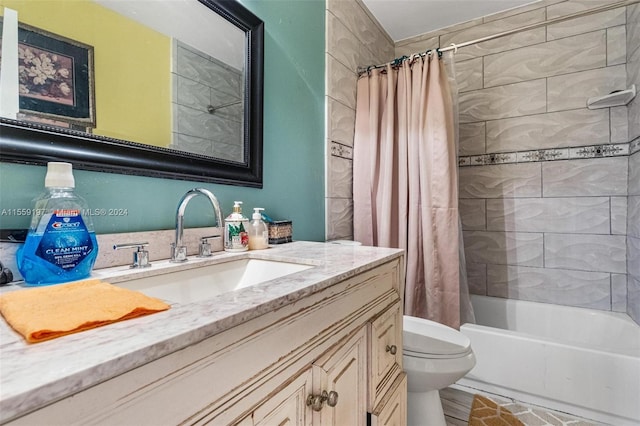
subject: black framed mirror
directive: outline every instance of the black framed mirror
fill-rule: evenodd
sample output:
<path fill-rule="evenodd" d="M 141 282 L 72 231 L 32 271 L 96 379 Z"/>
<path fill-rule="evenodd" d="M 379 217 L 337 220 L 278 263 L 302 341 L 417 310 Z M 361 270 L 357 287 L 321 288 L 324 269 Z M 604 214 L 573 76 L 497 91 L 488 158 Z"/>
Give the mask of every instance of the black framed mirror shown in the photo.
<path fill-rule="evenodd" d="M 171 52 L 169 85 L 160 89 L 151 87 L 151 93 L 160 92 L 171 96 L 171 112 L 165 115 L 172 123 L 170 135 L 144 142 L 142 137 L 121 135 L 118 120 L 114 120 L 113 130 L 102 130 L 101 124 L 107 121 L 106 107 L 101 108 L 100 101 L 114 91 L 99 90 L 101 82 L 99 71 L 101 50 L 94 46 L 96 74 L 94 128 L 88 127 L 91 120 L 65 119 L 50 114 L 51 106 L 38 111 L 25 110 L 22 100 L 24 87 L 20 87 L 20 113 L 15 117 L 0 117 L 0 161 L 41 165 L 49 161 L 65 161 L 73 163 L 75 168 L 88 170 L 256 187 L 262 188 L 264 23 L 236 0 L 164 0 L 153 2 L 141 0 L 140 4 L 154 4 L 157 22 L 159 4 L 180 8 L 169 11 L 171 28 L 179 27 L 175 16 L 181 16 L 186 7 L 195 7 L 193 15 L 198 22 L 187 22 L 185 26 L 191 28 L 190 41 L 180 40 L 169 34 Z M 205 51 L 210 46 L 232 45 L 224 35 L 212 36 L 206 31 L 216 25 L 203 20 L 210 12 L 241 31 L 242 50 L 240 64 L 225 63 L 217 54 Z M 205 91 L 197 74 L 213 74 L 189 63 L 179 73 L 177 64 L 189 60 L 189 55 L 200 60 L 204 57 L 218 69 L 233 70 L 236 76 L 214 74 L 212 78 L 223 85 L 213 89 L 207 99 L 198 99 Z M 56 42 L 69 40 L 48 30 L 39 31 L 30 23 L 23 28 L 18 9 L 19 33 L 38 32 L 38 40 L 56 38 Z M 216 143 L 205 138 L 214 131 L 223 144 L 203 149 L 201 141 Z M 110 2 L 114 4 L 134 4 L 139 0 L 92 0 L 101 7 Z M 46 104 L 48 93 L 39 93 L 30 104 Z M 134 117 L 132 128 L 137 129 L 135 117 L 151 108 L 142 108 L 124 118 Z M 187 126 L 191 123 L 204 123 L 204 127 L 195 133 Z M 19 49 L 31 41 L 19 35 Z M 130 16 L 146 14 L 134 8 Z M 238 89 L 236 94 L 226 89 L 233 86 Z M 36 46 L 33 51 L 38 54 L 37 47 L 44 50 L 48 47 Z M 147 99 L 147 104 L 155 105 L 155 100 Z M 149 128 L 155 127 L 151 116 Z M 178 100 L 181 93 L 186 102 Z M 21 50 L 20 61 L 26 55 Z M 196 149 L 187 148 L 195 143 Z M 221 34 L 233 32 L 226 29 Z M 139 99 L 145 96 L 133 95 Z"/>

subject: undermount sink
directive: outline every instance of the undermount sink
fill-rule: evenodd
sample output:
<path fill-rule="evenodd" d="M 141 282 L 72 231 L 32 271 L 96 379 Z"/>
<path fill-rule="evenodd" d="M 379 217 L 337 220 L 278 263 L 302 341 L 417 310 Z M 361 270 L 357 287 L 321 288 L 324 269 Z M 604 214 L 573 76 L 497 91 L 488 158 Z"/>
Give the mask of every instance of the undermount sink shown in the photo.
<path fill-rule="evenodd" d="M 121 287 L 138 291 L 149 296 L 158 298 L 169 302 L 186 303 L 201 301 L 214 297 L 220 294 L 244 288 L 311 268 L 311 265 L 256 259 L 239 259 L 221 263 L 203 266 L 152 276 L 122 282 L 115 284 Z"/>

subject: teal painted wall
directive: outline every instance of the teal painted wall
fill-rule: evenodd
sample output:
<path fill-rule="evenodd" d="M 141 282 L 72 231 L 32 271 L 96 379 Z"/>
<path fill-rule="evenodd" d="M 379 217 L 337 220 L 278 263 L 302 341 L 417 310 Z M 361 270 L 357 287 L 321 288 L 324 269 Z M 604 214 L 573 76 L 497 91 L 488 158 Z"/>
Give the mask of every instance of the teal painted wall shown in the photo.
<path fill-rule="evenodd" d="M 241 0 L 243 4 L 265 22 L 264 185 L 261 189 L 75 170 L 76 191 L 86 199 L 92 209 L 125 209 L 126 216 L 94 216 L 94 224 L 98 233 L 110 233 L 170 229 L 174 228 L 177 203 L 185 192 L 194 187 L 203 187 L 212 190 L 219 200 L 225 217 L 230 213 L 234 200 L 243 200 L 245 215 L 250 216 L 252 207 L 264 207 L 269 215 L 275 219 L 289 219 L 293 221 L 294 238 L 298 240 L 324 241 L 324 235 L 324 22 L 325 0 Z M 32 201 L 42 190 L 46 167 L 0 163 L 0 214 L 0 228 L 28 228 L 30 217 L 9 214 L 12 209 L 31 208 Z M 186 210 L 185 226 L 206 226 L 213 223 L 213 216 L 204 197 L 196 197 Z"/>

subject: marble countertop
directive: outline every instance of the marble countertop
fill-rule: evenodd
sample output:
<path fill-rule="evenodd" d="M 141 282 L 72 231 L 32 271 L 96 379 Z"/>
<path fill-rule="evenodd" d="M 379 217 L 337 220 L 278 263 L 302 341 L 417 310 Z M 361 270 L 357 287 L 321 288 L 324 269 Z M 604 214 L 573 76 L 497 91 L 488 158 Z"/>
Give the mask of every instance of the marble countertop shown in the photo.
<path fill-rule="evenodd" d="M 204 301 L 185 304 L 172 303 L 170 310 L 143 317 L 125 321 L 35 344 L 29 344 L 2 319 L 0 323 L 0 422 L 4 422 L 66 397 L 183 348 L 194 344 L 244 322 L 297 300 L 403 255 L 402 250 L 359 246 L 345 246 L 328 243 L 294 242 L 263 250 L 240 253 L 219 252 L 206 259 L 193 259 L 181 265 L 158 262 L 148 269 L 133 271 L 124 266 L 94 271 L 92 276 L 116 284 L 126 279 L 133 273 L 145 276 L 243 258 L 251 258 L 309 264 L 312 268 L 239 290 L 224 293 Z M 0 292 L 22 290 L 18 284 L 1 287 Z"/>

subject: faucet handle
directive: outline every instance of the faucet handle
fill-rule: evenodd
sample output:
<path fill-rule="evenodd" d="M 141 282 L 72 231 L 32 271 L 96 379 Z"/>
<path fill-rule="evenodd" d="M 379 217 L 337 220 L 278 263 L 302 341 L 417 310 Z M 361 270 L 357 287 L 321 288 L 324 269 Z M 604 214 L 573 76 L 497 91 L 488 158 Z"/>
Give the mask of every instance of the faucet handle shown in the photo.
<path fill-rule="evenodd" d="M 147 242 L 140 243 L 132 243 L 116 244 L 113 246 L 114 250 L 117 250 L 125 248 L 135 248 L 136 250 L 133 254 L 133 262 L 130 266 L 130 268 L 141 268 L 150 267 L 152 263 L 149 263 L 149 252 L 143 248 L 146 247 L 150 244 Z"/>
<path fill-rule="evenodd" d="M 209 239 L 216 238 L 221 238 L 221 236 L 219 235 L 213 235 L 209 236 L 201 237 L 199 247 L 199 252 L 198 257 L 208 257 L 212 256 L 211 247 L 210 243 L 208 241 Z"/>

